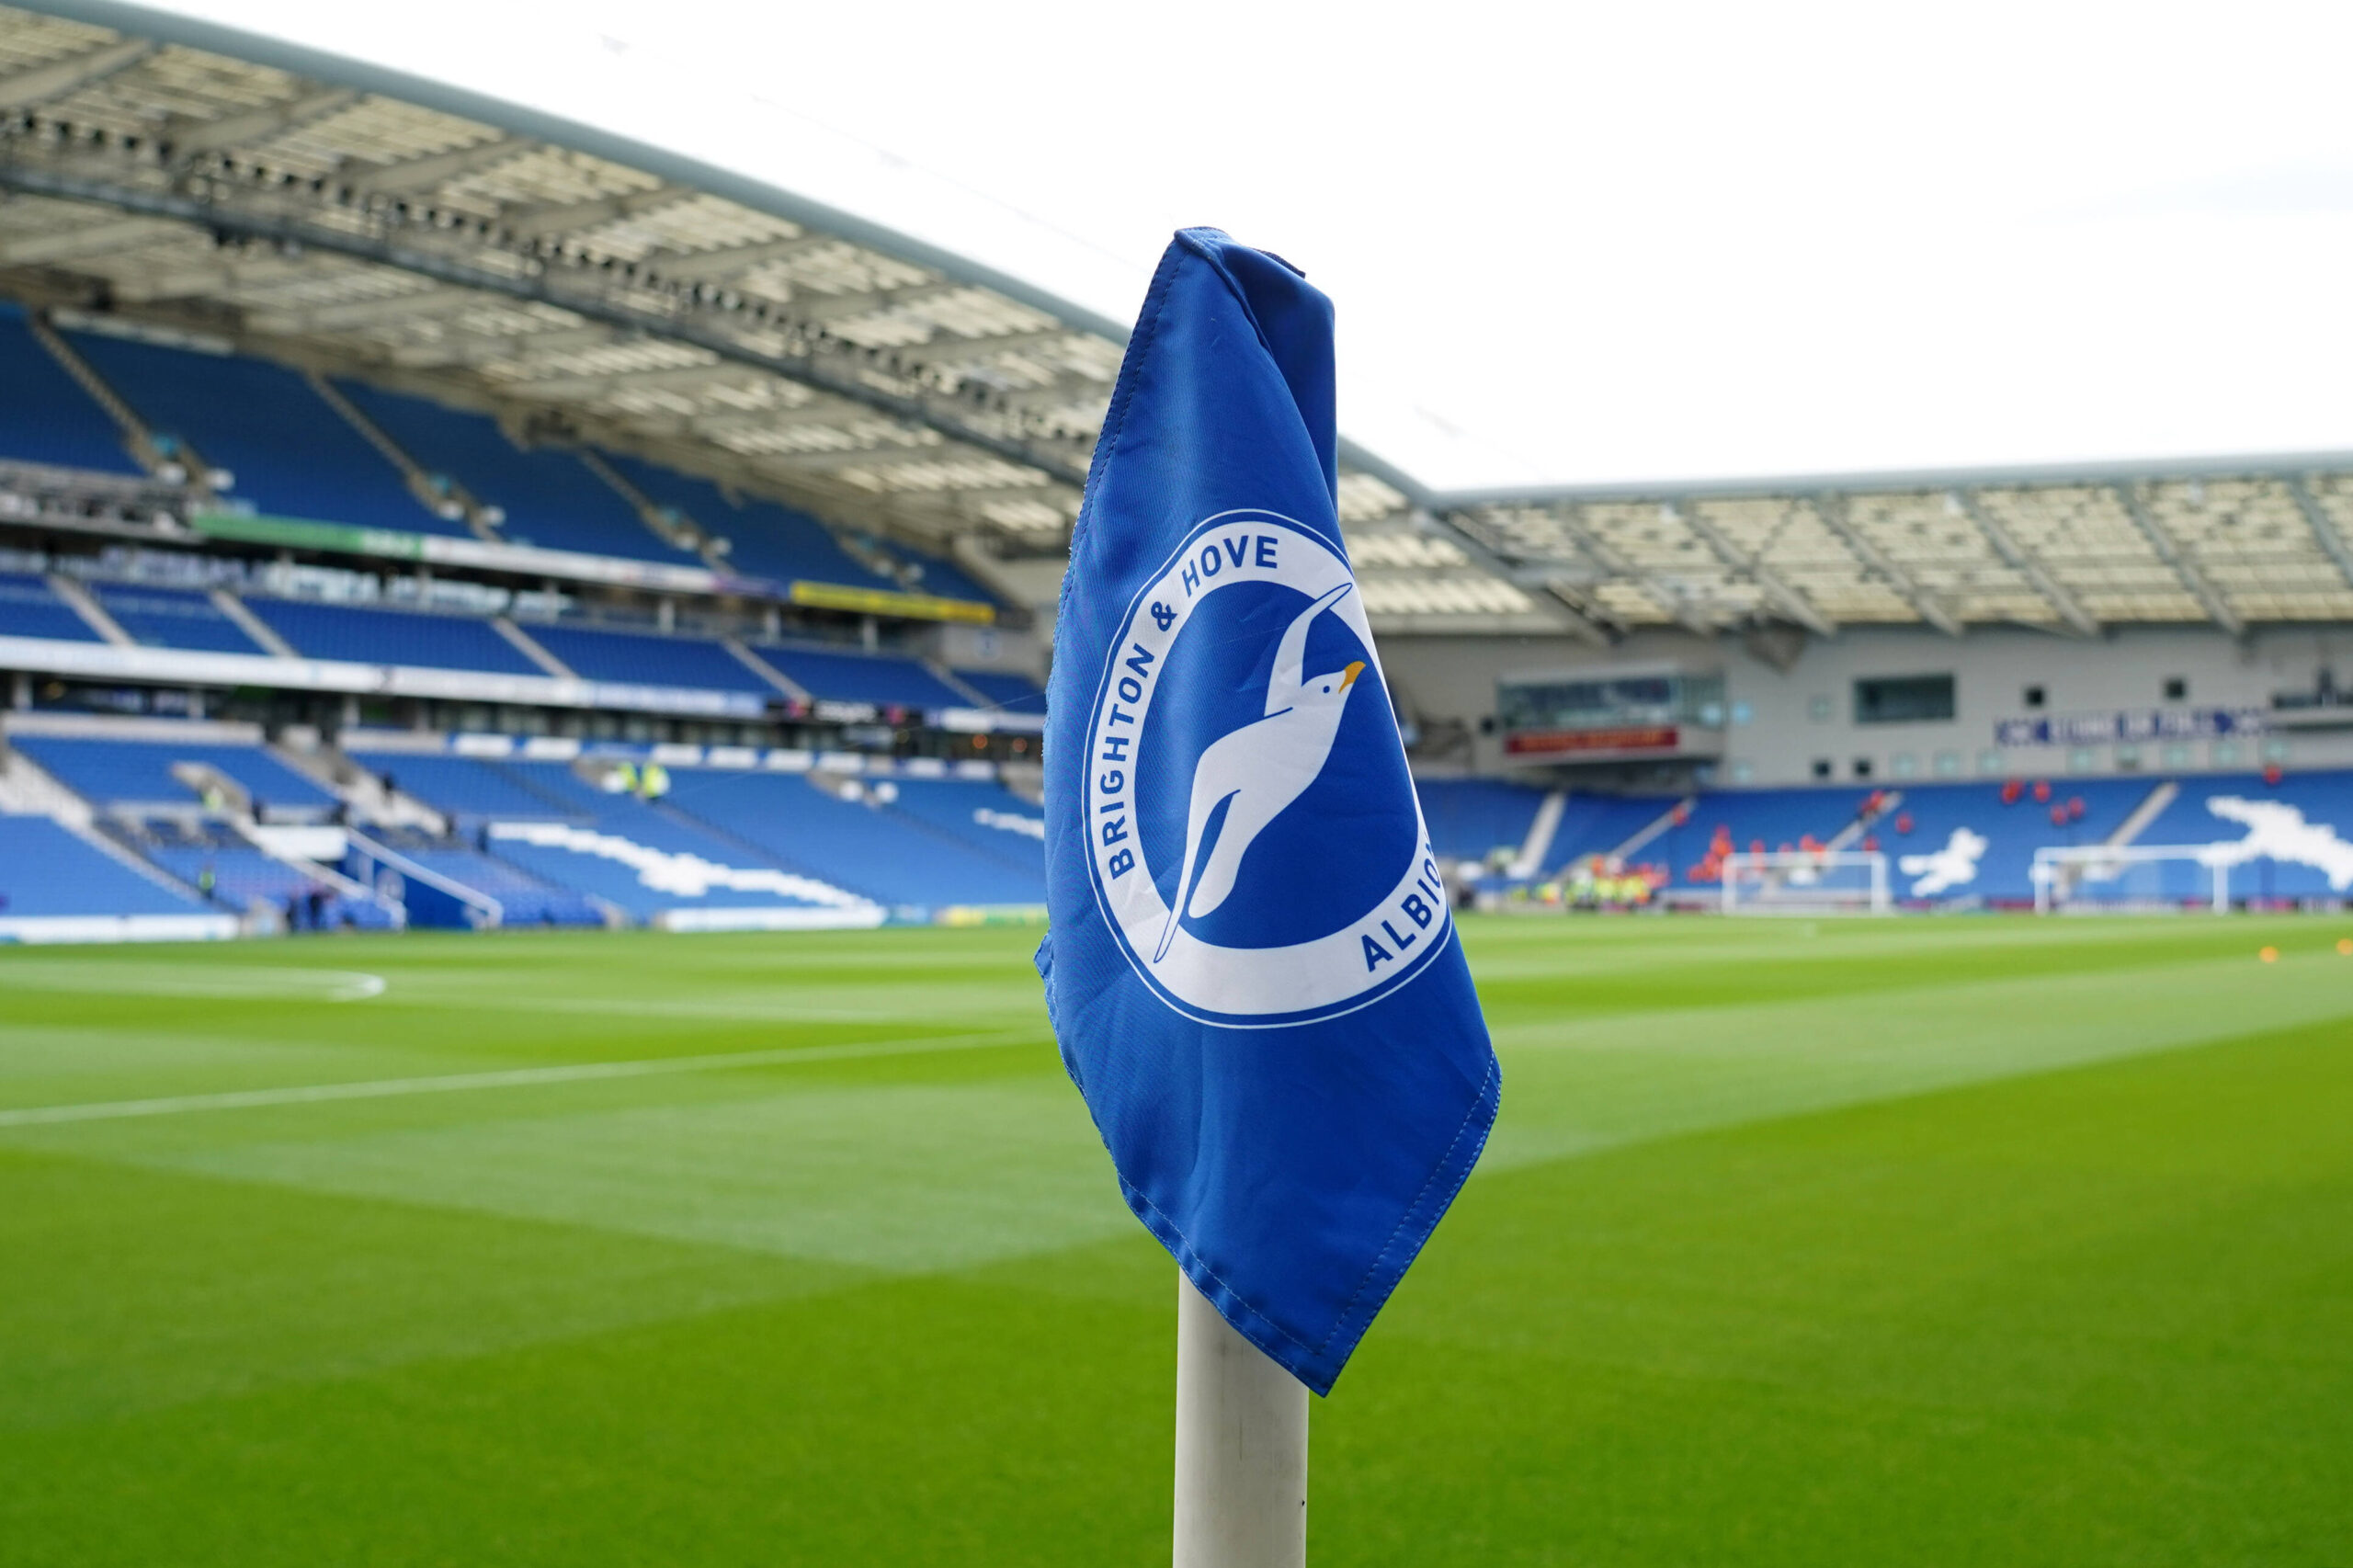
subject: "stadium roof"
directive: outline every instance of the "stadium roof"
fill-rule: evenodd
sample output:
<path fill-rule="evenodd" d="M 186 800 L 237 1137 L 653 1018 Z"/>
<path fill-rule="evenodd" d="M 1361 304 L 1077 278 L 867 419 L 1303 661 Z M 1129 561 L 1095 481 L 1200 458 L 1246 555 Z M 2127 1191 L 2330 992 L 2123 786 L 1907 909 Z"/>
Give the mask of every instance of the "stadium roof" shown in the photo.
<path fill-rule="evenodd" d="M 499 413 L 517 426 L 585 438 L 796 501 L 839 521 L 930 540 L 977 534 L 1003 553 L 1051 555 L 1063 540 L 1124 341 L 1123 326 L 965 258 L 744 176 L 446 85 L 168 14 L 85 0 L 60 0 L 44 13 L 0 8 L 0 291 L 56 309 L 200 338 Z M 1855 623 L 2022 623 L 2087 634 L 2113 622 L 2313 620 L 2353 619 L 2353 454 L 2009 473 L 1915 474 L 1476 495 L 1434 494 L 1360 449 L 1346 449 L 1340 502 L 1371 609 L 1392 629 L 1485 631 L 1564 629 L 1602 641 L 1652 622 L 1711 631 L 1771 619 L 1826 633 Z"/>

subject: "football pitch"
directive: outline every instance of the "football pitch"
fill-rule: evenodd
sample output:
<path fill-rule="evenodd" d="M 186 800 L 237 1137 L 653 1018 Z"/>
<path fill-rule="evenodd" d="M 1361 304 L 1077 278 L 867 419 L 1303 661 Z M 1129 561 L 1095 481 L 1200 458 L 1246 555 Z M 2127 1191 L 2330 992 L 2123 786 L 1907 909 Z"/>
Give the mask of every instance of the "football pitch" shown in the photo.
<path fill-rule="evenodd" d="M 1047 1038 L 1027 932 L 986 928 L 729 937 L 506 934 L 0 953 L 0 1562 L 38 1565 L 1151 1563 L 1167 1561 L 1175 1268 L 1121 1207 L 1103 1152 Z M 2342 1564 L 2353 1540 L 2353 918 L 1908 921 L 1471 920 L 1463 934 L 1504 1063 L 1504 1113 L 1479 1171 L 1314 1420 L 1309 1538 L 1316 1564 Z"/>

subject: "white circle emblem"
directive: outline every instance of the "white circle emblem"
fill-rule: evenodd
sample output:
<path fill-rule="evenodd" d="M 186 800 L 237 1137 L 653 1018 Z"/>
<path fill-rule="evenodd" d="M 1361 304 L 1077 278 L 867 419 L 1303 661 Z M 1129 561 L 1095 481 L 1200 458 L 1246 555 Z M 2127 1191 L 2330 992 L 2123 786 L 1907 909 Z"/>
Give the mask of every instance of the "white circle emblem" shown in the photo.
<path fill-rule="evenodd" d="M 1175 902 L 1199 917 L 1232 890 L 1241 858 L 1258 832 L 1316 779 L 1332 749 L 1342 710 L 1363 667 L 1309 675 L 1302 662 L 1308 625 L 1321 613 L 1337 616 L 1354 634 L 1379 677 L 1372 636 L 1348 564 L 1336 547 L 1304 525 L 1272 513 L 1236 510 L 1211 517 L 1198 527 L 1130 602 L 1106 661 L 1087 730 L 1084 829 L 1097 902 L 1131 967 L 1168 1006 L 1198 1021 L 1238 1028 L 1288 1027 L 1367 1006 L 1417 974 L 1451 937 L 1450 914 L 1416 799 L 1413 851 L 1397 864 L 1392 886 L 1366 910 L 1335 911 L 1336 929 L 1313 940 L 1266 948 L 1220 946 L 1202 939 L 1173 913 L 1147 858 L 1135 807 L 1140 769 L 1192 768 L 1187 852 Z M 1139 756 L 1146 719 L 1161 692 L 1168 654 L 1199 608 L 1222 589 L 1247 583 L 1284 585 L 1310 601 L 1277 647 L 1265 718 L 1231 732 L 1196 757 Z M 1289 891 L 1302 900 L 1319 895 L 1313 877 Z M 1211 813 L 1222 824 L 1212 835 L 1193 833 Z"/>

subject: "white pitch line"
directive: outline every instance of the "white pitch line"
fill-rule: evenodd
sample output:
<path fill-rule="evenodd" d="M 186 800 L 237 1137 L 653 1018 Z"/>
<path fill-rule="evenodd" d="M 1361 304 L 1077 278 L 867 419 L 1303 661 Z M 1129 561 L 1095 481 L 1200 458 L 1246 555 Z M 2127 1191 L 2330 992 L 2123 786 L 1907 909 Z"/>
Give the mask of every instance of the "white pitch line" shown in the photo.
<path fill-rule="evenodd" d="M 562 1066 L 223 1092 L 131 1100 L 0 1109 L 0 1129 L 212 1111 L 660 1075 L 763 1066 L 970 1050 L 1038 1040 L 1035 1029 L 974 1035 L 933 1037 L 671 1058 L 569 1064 Z"/>

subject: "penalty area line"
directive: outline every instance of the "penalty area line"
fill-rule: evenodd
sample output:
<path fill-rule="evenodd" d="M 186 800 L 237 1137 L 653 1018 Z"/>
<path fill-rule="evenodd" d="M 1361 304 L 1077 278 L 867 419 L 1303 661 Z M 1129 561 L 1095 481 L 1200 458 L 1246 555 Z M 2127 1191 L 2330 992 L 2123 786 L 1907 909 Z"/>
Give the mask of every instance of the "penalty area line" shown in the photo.
<path fill-rule="evenodd" d="M 1037 1040 L 1036 1030 L 1025 1029 L 982 1034 L 919 1038 L 707 1055 L 569 1064 L 559 1066 L 199 1094 L 142 1099 L 0 1109 L 0 1129 L 504 1088 L 659 1076 L 734 1069 L 973 1050 Z"/>

